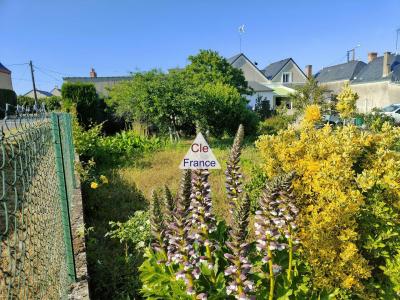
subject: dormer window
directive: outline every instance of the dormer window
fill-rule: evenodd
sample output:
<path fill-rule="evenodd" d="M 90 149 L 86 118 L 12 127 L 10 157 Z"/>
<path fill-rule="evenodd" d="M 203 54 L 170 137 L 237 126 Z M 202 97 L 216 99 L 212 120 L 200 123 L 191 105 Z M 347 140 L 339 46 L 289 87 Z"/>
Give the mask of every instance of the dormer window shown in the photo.
<path fill-rule="evenodd" d="M 292 76 L 291 72 L 284 72 L 282 75 L 282 83 L 288 83 L 292 82 Z"/>

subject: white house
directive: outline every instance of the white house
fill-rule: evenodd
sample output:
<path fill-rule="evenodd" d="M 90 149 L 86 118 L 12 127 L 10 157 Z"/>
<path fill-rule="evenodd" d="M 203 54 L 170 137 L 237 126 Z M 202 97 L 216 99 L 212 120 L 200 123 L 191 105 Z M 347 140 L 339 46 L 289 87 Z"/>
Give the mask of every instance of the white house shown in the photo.
<path fill-rule="evenodd" d="M 284 101 L 288 100 L 289 95 L 296 91 L 292 88 L 299 85 L 303 85 L 307 82 L 307 77 L 294 61 L 292 58 L 285 59 L 271 64 L 262 70 L 258 69 L 257 65 L 247 58 L 247 56 L 242 53 L 239 54 L 227 59 L 230 64 L 236 68 L 241 69 L 247 82 L 254 92 L 254 94 L 247 97 L 250 101 L 249 105 L 254 108 L 256 99 L 261 97 L 264 100 L 269 101 L 270 108 L 274 109 Z"/>

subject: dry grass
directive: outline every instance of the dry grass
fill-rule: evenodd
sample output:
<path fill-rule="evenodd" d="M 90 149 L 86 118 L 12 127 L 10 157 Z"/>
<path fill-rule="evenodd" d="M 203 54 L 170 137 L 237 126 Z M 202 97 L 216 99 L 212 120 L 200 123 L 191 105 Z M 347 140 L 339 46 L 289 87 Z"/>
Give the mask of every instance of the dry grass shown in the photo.
<path fill-rule="evenodd" d="M 178 167 L 181 161 L 189 148 L 191 141 L 184 141 L 174 146 L 171 146 L 161 151 L 147 155 L 139 160 L 132 166 L 122 168 L 115 171 L 122 180 L 128 185 L 136 186 L 144 195 L 148 200 L 154 189 L 161 188 L 168 185 L 172 191 L 176 192 L 178 188 L 181 174 L 181 170 Z M 223 145 L 214 145 L 210 143 L 214 153 L 221 165 L 222 170 L 211 170 L 210 181 L 215 213 L 222 218 L 228 217 L 225 193 L 225 177 L 224 173 L 227 159 L 229 154 L 229 148 Z M 259 164 L 260 160 L 255 148 L 251 145 L 244 148 L 241 163 L 244 175 L 250 175 L 252 167 Z M 245 176 L 245 180 L 249 178 Z"/>

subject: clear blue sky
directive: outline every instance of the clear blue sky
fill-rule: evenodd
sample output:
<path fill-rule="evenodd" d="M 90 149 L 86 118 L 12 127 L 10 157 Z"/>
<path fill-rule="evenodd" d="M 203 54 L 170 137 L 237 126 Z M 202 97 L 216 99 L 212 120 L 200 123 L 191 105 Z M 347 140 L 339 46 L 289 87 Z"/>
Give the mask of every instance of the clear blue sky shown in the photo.
<path fill-rule="evenodd" d="M 19 95 L 31 89 L 30 74 L 26 65 L 13 65 L 27 62 L 31 59 L 41 69 L 36 72 L 38 89 L 49 90 L 57 84 L 62 85 L 61 76 L 88 76 L 91 67 L 95 68 L 99 76 L 127 75 L 130 71 L 158 68 L 165 70 L 172 67 L 183 66 L 187 63 L 187 56 L 195 53 L 200 49 L 214 49 L 227 58 L 239 52 L 238 25 L 245 24 L 246 31 L 243 37 L 243 52 L 252 60 L 258 62 L 261 68 L 271 62 L 292 56 L 302 69 L 307 64 L 312 64 L 315 72 L 322 67 L 345 61 L 346 51 L 360 43 L 361 47 L 356 52 L 357 59 L 366 60 L 368 51 L 395 51 L 395 30 L 400 27 L 400 0 L 349 0 L 333 1 L 311 0 L 264 1 L 208 0 L 185 1 L 161 0 L 63 0 L 0 0 L 0 61 L 12 70 L 14 88 Z"/>

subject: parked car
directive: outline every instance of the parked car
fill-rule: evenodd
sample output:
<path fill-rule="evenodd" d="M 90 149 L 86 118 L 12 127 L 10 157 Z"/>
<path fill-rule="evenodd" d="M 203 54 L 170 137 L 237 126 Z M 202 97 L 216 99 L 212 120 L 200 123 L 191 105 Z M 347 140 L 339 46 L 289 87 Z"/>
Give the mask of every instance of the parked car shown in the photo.
<path fill-rule="evenodd" d="M 329 125 L 335 126 L 339 126 L 343 125 L 343 122 L 339 116 L 340 115 L 334 114 L 326 114 L 328 115 L 323 115 L 323 121 L 326 125 L 327 122 Z"/>
<path fill-rule="evenodd" d="M 397 104 L 392 104 L 383 108 L 382 111 L 382 113 L 391 117 L 395 120 L 396 123 L 400 123 L 400 103 L 395 103 Z"/>

